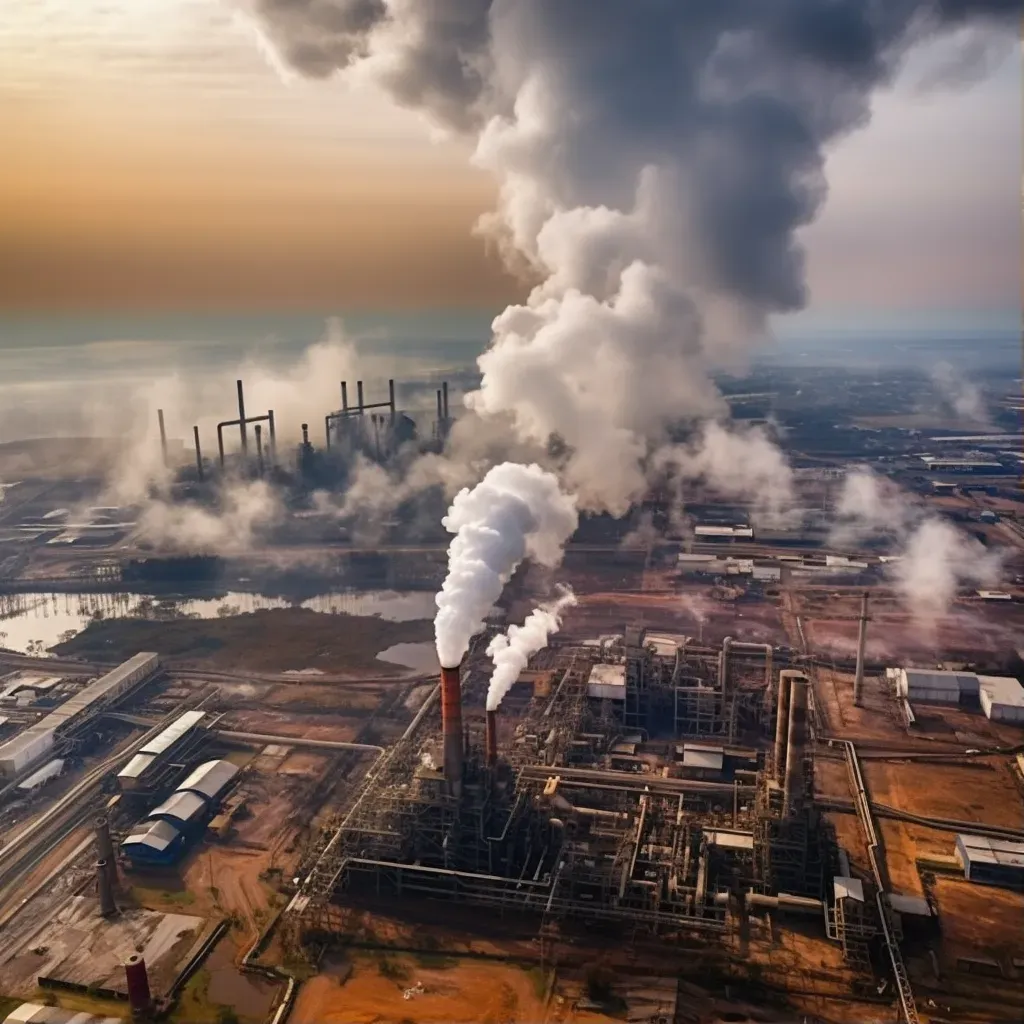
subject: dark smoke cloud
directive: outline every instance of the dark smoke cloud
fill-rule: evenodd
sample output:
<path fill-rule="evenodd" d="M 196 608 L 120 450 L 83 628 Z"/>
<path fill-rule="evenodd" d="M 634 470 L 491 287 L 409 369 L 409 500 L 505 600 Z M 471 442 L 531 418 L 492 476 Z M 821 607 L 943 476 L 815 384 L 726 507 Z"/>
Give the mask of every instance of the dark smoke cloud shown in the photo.
<path fill-rule="evenodd" d="M 485 225 L 542 280 L 524 305 L 511 308 L 495 321 L 493 346 L 481 359 L 482 385 L 466 404 L 482 417 L 509 416 L 521 441 L 543 445 L 556 436 L 574 453 L 563 475 L 584 505 L 622 512 L 644 487 L 645 459 L 664 443 L 667 422 L 719 418 L 723 404 L 710 376 L 715 368 L 741 363 L 750 345 L 764 335 L 769 315 L 799 308 L 805 301 L 804 257 L 795 233 L 814 219 L 827 195 L 823 170 L 827 145 L 868 122 L 872 92 L 892 79 L 912 44 L 968 24 L 1014 29 L 1020 0 L 399 0 L 248 0 L 268 36 L 299 73 L 320 76 L 346 68 L 377 81 L 401 104 L 424 113 L 434 125 L 473 138 L 476 164 L 494 174 L 501 188 L 498 209 Z"/>

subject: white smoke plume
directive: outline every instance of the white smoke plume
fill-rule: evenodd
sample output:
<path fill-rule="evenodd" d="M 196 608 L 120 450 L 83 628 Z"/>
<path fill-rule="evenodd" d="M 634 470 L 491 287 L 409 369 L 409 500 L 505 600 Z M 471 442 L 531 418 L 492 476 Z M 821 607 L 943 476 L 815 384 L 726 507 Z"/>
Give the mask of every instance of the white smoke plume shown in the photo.
<path fill-rule="evenodd" d="M 225 487 L 219 494 L 217 504 L 211 509 L 191 502 L 173 502 L 159 498 L 152 499 L 143 508 L 136 525 L 136 539 L 147 544 L 159 552 L 220 555 L 240 554 L 250 550 L 260 534 L 283 518 L 285 511 L 278 493 L 264 481 L 238 482 Z"/>
<path fill-rule="evenodd" d="M 987 427 L 991 425 L 991 417 L 982 393 L 979 387 L 963 375 L 963 371 L 957 369 L 948 362 L 943 361 L 936 364 L 932 371 L 931 378 L 946 403 L 959 418 L 971 421 L 979 426 Z"/>
<path fill-rule="evenodd" d="M 525 303 L 509 308 L 494 321 L 492 345 L 479 360 L 483 383 L 465 404 L 479 415 L 508 417 L 521 440 L 544 446 L 558 440 L 566 453 L 561 476 L 585 507 L 623 513 L 645 488 L 644 460 L 663 443 L 669 423 L 720 418 L 726 407 L 709 374 L 717 367 L 740 365 L 774 313 L 798 309 L 805 301 L 803 255 L 796 232 L 814 220 L 826 196 L 825 147 L 869 121 L 871 93 L 893 79 L 909 47 L 944 30 L 961 28 L 976 15 L 1016 34 L 1020 0 L 719 0 L 703 3 L 663 0 L 238 0 L 257 18 L 284 61 L 305 77 L 324 78 L 342 70 L 370 80 L 437 129 L 465 137 L 474 148 L 473 162 L 496 177 L 499 208 L 481 225 L 539 282 Z"/>
<path fill-rule="evenodd" d="M 562 587 L 562 593 L 560 597 L 533 610 L 521 625 L 511 625 L 506 633 L 495 636 L 488 645 L 487 653 L 495 664 L 489 683 L 486 704 L 487 711 L 497 710 L 501 702 L 526 667 L 531 656 L 545 647 L 551 635 L 559 630 L 564 612 L 577 604 L 575 594 L 567 587 Z"/>
<path fill-rule="evenodd" d="M 1000 580 L 1002 561 L 998 553 L 987 550 L 980 542 L 934 514 L 895 485 L 866 468 L 847 474 L 837 505 L 837 523 L 831 543 L 842 543 L 881 535 L 895 539 L 899 558 L 885 567 L 897 591 L 919 627 L 932 629 L 937 620 L 948 613 L 961 585 L 990 586 Z"/>
<path fill-rule="evenodd" d="M 528 556 L 544 566 L 553 567 L 560 563 L 564 546 L 579 522 L 574 498 L 563 493 L 556 477 L 537 466 L 505 463 L 491 469 L 476 487 L 459 492 L 442 524 L 454 537 L 449 548 L 449 568 L 437 600 L 438 612 L 435 619 L 435 638 L 440 665 L 453 668 L 462 662 L 472 636 L 482 628 L 484 619 L 517 567 Z"/>

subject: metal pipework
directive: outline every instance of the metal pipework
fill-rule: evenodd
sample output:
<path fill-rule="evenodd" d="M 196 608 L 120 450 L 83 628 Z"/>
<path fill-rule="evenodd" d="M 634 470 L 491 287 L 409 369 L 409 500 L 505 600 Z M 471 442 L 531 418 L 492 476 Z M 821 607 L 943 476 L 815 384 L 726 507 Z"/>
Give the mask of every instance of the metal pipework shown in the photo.
<path fill-rule="evenodd" d="M 359 415 L 362 415 L 364 410 L 364 394 L 363 381 L 357 381 L 357 404 Z"/>
<path fill-rule="evenodd" d="M 99 912 L 102 917 L 110 917 L 118 913 L 109 874 L 107 861 L 101 859 L 97 861 L 95 866 L 97 882 L 97 888 L 99 903 Z"/>
<path fill-rule="evenodd" d="M 460 667 L 441 667 L 441 697 L 444 771 L 453 795 L 457 798 L 462 795 L 463 753 L 462 717 Z"/>
<path fill-rule="evenodd" d="M 269 443 L 268 448 L 271 465 L 275 464 L 276 442 L 274 411 L 270 409 L 266 415 L 246 418 L 245 424 L 268 423 L 269 433 Z M 223 438 L 223 428 L 239 425 L 239 420 L 231 420 L 218 423 L 217 427 L 219 458 L 222 470 L 225 463 L 225 454 Z M 242 451 L 244 456 L 246 449 L 244 445 Z"/>
<path fill-rule="evenodd" d="M 869 594 L 866 590 L 862 596 L 862 603 L 859 628 L 856 669 L 854 684 L 854 704 L 858 707 L 862 707 L 863 689 L 864 665 L 866 646 L 868 615 Z"/>
<path fill-rule="evenodd" d="M 95 820 L 95 833 L 98 862 L 104 863 L 112 891 L 118 884 L 116 859 L 108 819 L 104 816 L 98 816 Z"/>
<path fill-rule="evenodd" d="M 255 424 L 255 438 L 257 454 L 257 471 L 260 478 L 264 473 L 264 462 L 262 438 L 262 429 L 261 424 Z"/>
<path fill-rule="evenodd" d="M 238 423 L 240 430 L 240 442 L 243 455 L 247 453 L 247 439 L 246 422 L 244 398 L 243 381 L 240 379 L 236 381 L 238 408 Z"/>
<path fill-rule="evenodd" d="M 388 383 L 389 387 L 390 417 L 390 422 L 394 424 L 396 417 L 396 407 L 395 384 L 394 379 L 389 379 Z"/>
<path fill-rule="evenodd" d="M 198 425 L 193 426 L 197 471 L 199 481 L 204 481 L 204 470 L 201 451 L 199 429 Z"/>
<path fill-rule="evenodd" d="M 728 636 L 723 639 L 722 648 L 719 655 L 719 689 L 724 694 L 727 689 L 727 684 L 729 665 L 729 658 L 730 648 L 732 644 L 732 638 Z"/>
<path fill-rule="evenodd" d="M 789 718 L 783 800 L 783 815 L 787 817 L 794 815 L 801 809 L 803 802 L 803 764 L 806 735 L 807 701 L 807 677 L 802 674 L 794 674 L 790 681 L 789 708 Z"/>
<path fill-rule="evenodd" d="M 777 702 L 777 714 L 774 753 L 774 773 L 776 778 L 780 783 L 784 780 L 786 763 L 787 738 L 789 726 L 788 713 L 790 698 L 790 684 L 793 677 L 802 674 L 793 670 L 783 670 L 779 675 Z"/>
<path fill-rule="evenodd" d="M 492 768 L 496 765 L 498 753 L 497 734 L 497 710 L 487 710 L 485 716 L 485 759 L 487 766 Z"/>
<path fill-rule="evenodd" d="M 162 458 L 165 468 L 168 464 L 168 448 L 163 409 L 158 409 L 157 412 Z"/>

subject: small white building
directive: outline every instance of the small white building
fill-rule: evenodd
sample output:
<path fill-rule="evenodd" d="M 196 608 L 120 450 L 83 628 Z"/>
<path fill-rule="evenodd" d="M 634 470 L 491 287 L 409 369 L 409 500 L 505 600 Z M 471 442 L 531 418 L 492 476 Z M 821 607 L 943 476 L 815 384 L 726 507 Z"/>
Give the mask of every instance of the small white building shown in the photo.
<path fill-rule="evenodd" d="M 979 695 L 979 677 L 973 673 L 910 668 L 896 670 L 897 689 L 898 695 L 911 702 L 957 705 L 965 698 Z"/>
<path fill-rule="evenodd" d="M 1024 688 L 1015 678 L 1005 677 L 979 676 L 979 694 L 981 706 L 984 713 L 989 720 L 1024 725 Z"/>
<path fill-rule="evenodd" d="M 587 693 L 588 697 L 597 699 L 620 700 L 624 701 L 626 695 L 625 664 L 601 664 L 594 665 L 588 678 Z"/>

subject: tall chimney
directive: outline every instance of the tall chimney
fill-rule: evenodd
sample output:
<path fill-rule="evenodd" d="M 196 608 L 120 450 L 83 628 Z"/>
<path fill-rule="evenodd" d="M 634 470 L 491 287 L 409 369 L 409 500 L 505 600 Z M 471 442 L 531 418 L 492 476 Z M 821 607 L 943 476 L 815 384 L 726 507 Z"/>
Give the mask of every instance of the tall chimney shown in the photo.
<path fill-rule="evenodd" d="M 255 438 L 257 454 L 257 468 L 258 474 L 261 478 L 264 473 L 264 460 L 262 438 L 262 428 L 261 424 L 255 424 Z"/>
<path fill-rule="evenodd" d="M 108 820 L 105 816 L 98 816 L 95 820 L 95 836 L 98 861 L 105 862 L 108 876 L 112 889 L 116 889 L 118 883 L 116 858 Z"/>
<path fill-rule="evenodd" d="M 453 795 L 457 798 L 461 796 L 462 783 L 463 751 L 461 690 L 460 671 L 459 667 L 441 667 L 441 695 L 444 771 Z"/>
<path fill-rule="evenodd" d="M 779 676 L 777 704 L 777 718 L 774 751 L 774 771 L 777 779 L 781 784 L 785 775 L 787 737 L 789 725 L 788 718 L 788 713 L 790 693 L 790 682 L 794 673 L 790 670 L 783 670 Z"/>
<path fill-rule="evenodd" d="M 364 394 L 363 383 L 361 380 L 357 382 L 357 402 L 359 414 L 363 416 L 364 404 Z"/>
<path fill-rule="evenodd" d="M 134 1018 L 141 1018 L 147 1015 L 151 1007 L 152 1002 L 147 969 L 144 959 L 138 954 L 132 954 L 125 960 L 124 965 L 129 1005 Z"/>
<path fill-rule="evenodd" d="M 348 409 L 348 392 L 347 381 L 343 380 L 341 383 L 341 389 L 342 411 L 347 413 Z"/>
<path fill-rule="evenodd" d="M 803 765 L 806 735 L 807 699 L 807 678 L 802 674 L 796 674 L 791 679 L 789 701 L 789 720 L 783 800 L 783 815 L 787 817 L 796 814 L 803 804 Z"/>
<path fill-rule="evenodd" d="M 390 418 L 392 423 L 394 423 L 396 416 L 395 381 L 391 378 L 388 383 L 389 387 Z"/>
<path fill-rule="evenodd" d="M 442 392 L 439 388 L 436 392 L 437 408 L 437 413 L 438 435 L 443 437 L 443 421 L 444 417 L 443 412 L 443 403 Z"/>
<path fill-rule="evenodd" d="M 103 859 L 97 861 L 95 866 L 97 879 L 97 888 L 99 900 L 99 912 L 102 917 L 111 917 L 117 913 L 117 908 L 108 870 L 108 863 Z"/>
<path fill-rule="evenodd" d="M 204 471 L 201 451 L 199 429 L 198 425 L 193 426 L 194 436 L 194 440 L 196 456 L 197 472 L 198 478 L 201 482 L 204 478 Z"/>
<path fill-rule="evenodd" d="M 449 406 L 448 385 L 447 381 L 443 381 L 442 386 L 443 421 L 447 424 L 449 420 Z"/>
<path fill-rule="evenodd" d="M 727 692 L 727 685 L 729 669 L 729 657 L 732 638 L 728 636 L 724 638 L 722 648 L 719 657 L 719 688 L 723 695 Z"/>
<path fill-rule="evenodd" d="M 497 710 L 487 710 L 485 717 L 485 759 L 487 766 L 492 768 L 496 765 L 498 753 L 497 732 Z"/>
<path fill-rule="evenodd" d="M 165 427 L 164 412 L 162 409 L 157 409 L 162 458 L 165 467 L 168 463 L 168 449 L 166 431 Z"/>
<path fill-rule="evenodd" d="M 304 447 L 309 447 L 309 428 L 308 423 L 301 424 L 302 438 L 302 442 Z"/>
<path fill-rule="evenodd" d="M 858 707 L 862 707 L 864 664 L 866 646 L 868 615 L 869 592 L 865 591 L 862 596 L 862 602 L 860 619 L 855 679 L 854 684 L 854 704 Z"/>
<path fill-rule="evenodd" d="M 238 408 L 238 415 L 240 430 L 240 439 L 241 451 L 244 456 L 247 451 L 247 430 L 244 399 L 243 383 L 240 379 L 236 381 Z"/>

